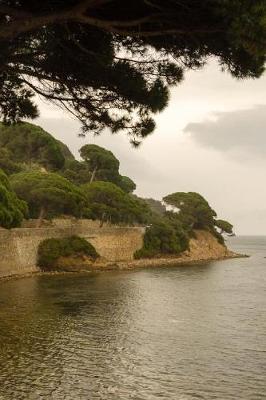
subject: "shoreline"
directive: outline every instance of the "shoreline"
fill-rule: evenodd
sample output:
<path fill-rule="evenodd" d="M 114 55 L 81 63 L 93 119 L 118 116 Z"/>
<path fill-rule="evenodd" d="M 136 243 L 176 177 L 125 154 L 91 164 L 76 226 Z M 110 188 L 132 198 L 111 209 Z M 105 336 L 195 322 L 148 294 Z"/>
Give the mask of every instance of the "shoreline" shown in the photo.
<path fill-rule="evenodd" d="M 229 252 L 229 254 L 219 257 L 197 258 L 187 256 L 173 257 L 163 257 L 151 258 L 127 261 L 109 262 L 93 266 L 89 269 L 85 269 L 68 271 L 41 271 L 41 270 L 29 272 L 22 274 L 17 274 L 1 277 L 0 278 L 0 283 L 8 281 L 29 278 L 36 276 L 72 275 L 83 274 L 85 273 L 90 274 L 117 271 L 127 271 L 136 269 L 153 268 L 159 267 L 164 268 L 173 266 L 179 266 L 200 265 L 215 261 L 223 261 L 238 258 L 246 258 L 250 257 L 249 255 L 239 254 L 240 253 Z"/>
<path fill-rule="evenodd" d="M 130 262 L 120 262 L 116 264 L 118 264 L 118 268 L 122 270 L 140 268 L 155 267 L 159 267 L 159 266 L 163 267 L 179 265 L 184 265 L 184 266 L 196 264 L 202 264 L 214 261 L 222 261 L 230 259 L 241 258 L 248 258 L 249 255 L 240 254 L 232 252 L 229 252 L 229 254 L 223 256 L 215 257 L 197 258 L 187 256 L 173 257 L 163 257 L 142 259 L 129 261 Z"/>

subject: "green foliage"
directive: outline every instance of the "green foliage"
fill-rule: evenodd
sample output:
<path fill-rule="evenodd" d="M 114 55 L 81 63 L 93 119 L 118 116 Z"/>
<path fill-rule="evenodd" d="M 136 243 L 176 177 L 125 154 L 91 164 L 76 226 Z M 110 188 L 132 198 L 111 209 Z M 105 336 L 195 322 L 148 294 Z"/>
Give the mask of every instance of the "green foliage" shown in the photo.
<path fill-rule="evenodd" d="M 67 179 L 74 183 L 74 184 L 79 185 L 84 184 L 90 182 L 92 174 L 91 173 L 89 167 L 86 162 L 82 162 L 75 160 L 66 160 L 64 170 L 62 171 L 62 175 Z"/>
<path fill-rule="evenodd" d="M 173 254 L 178 255 L 188 247 L 188 239 L 186 235 L 182 229 L 178 229 L 178 227 L 171 224 L 165 219 L 158 219 L 153 222 L 153 224 L 146 228 L 144 239 L 143 247 L 135 253 L 135 258 L 142 258 L 153 257 L 163 255 L 169 255 Z"/>
<path fill-rule="evenodd" d="M 220 230 L 221 235 L 222 233 L 233 234 L 233 225 L 227 221 L 219 219 L 220 220 L 215 220 L 215 226 Z"/>
<path fill-rule="evenodd" d="M 103 222 L 118 223 L 142 223 L 146 221 L 149 212 L 145 204 L 133 196 L 128 194 L 111 182 L 96 181 L 92 183 L 84 185 L 82 187 L 92 213 L 92 219 L 98 219 Z"/>
<path fill-rule="evenodd" d="M 201 229 L 208 230 L 217 239 L 219 243 L 224 244 L 224 239 L 221 233 L 216 231 L 215 226 L 220 228 L 224 232 L 232 233 L 233 226 L 226 221 L 213 219 L 216 215 L 215 211 L 210 207 L 208 203 L 202 196 L 197 193 L 191 192 L 187 193 L 177 192 L 167 196 L 163 199 L 166 204 L 171 206 L 175 209 L 171 211 L 166 211 L 165 207 L 159 202 L 152 199 L 144 199 L 150 206 L 152 213 L 150 220 L 151 225 L 146 230 L 143 247 L 134 254 L 136 258 L 152 257 L 165 254 L 178 254 L 189 248 L 189 238 L 194 236 L 194 229 Z"/>
<path fill-rule="evenodd" d="M 162 203 L 161 201 L 153 199 L 154 198 L 146 198 L 144 199 L 143 199 L 147 204 L 150 208 L 153 213 L 158 214 L 162 216 L 166 213 L 166 208 Z"/>
<path fill-rule="evenodd" d="M 131 193 L 136 189 L 136 185 L 129 177 L 120 175 L 119 172 L 119 162 L 112 152 L 96 145 L 85 145 L 80 150 L 80 154 L 83 160 L 82 162 L 70 159 L 66 160 L 64 170 L 62 171 L 62 175 L 74 183 L 78 185 L 96 181 L 105 181 L 114 183 L 127 193 Z"/>
<path fill-rule="evenodd" d="M 10 186 L 8 178 L 2 170 L 0 170 L 0 226 L 9 229 L 15 227 L 20 226 L 23 219 L 27 214 L 27 206 L 25 202 L 17 198 L 16 194 L 13 191 Z"/>
<path fill-rule="evenodd" d="M 211 208 L 206 200 L 199 194 L 195 192 L 177 192 L 164 197 L 163 199 L 165 203 L 179 210 L 179 217 L 185 225 L 189 226 L 193 229 L 205 229 L 203 228 L 213 227 L 214 223 L 214 218 L 216 215 L 215 211 Z"/>
<path fill-rule="evenodd" d="M 82 190 L 66 179 L 55 173 L 30 172 L 28 173 L 21 173 L 11 176 L 11 183 L 12 187 L 19 197 L 27 202 L 29 207 L 29 213 L 31 218 L 36 218 L 40 216 L 48 218 L 63 215 L 71 215 L 77 217 L 84 217 L 89 216 L 90 212 L 87 206 L 87 202 Z"/>
<path fill-rule="evenodd" d="M 1 147 L 3 148 L 0 148 L 0 169 L 1 169 L 8 175 L 15 173 L 21 172 L 22 171 L 22 167 L 20 164 L 13 161 L 12 156 L 9 150 L 5 148 Z"/>
<path fill-rule="evenodd" d="M 19 123 L 8 126 L 0 123 L 0 146 L 8 151 L 11 156 L 13 161 L 19 163 L 24 163 L 30 165 L 36 163 L 49 170 L 56 170 L 61 169 L 64 165 L 65 159 L 62 148 L 62 144 L 55 139 L 48 133 L 46 132 L 39 126 L 27 123 Z"/>
<path fill-rule="evenodd" d="M 34 118 L 39 114 L 31 96 L 35 93 L 50 101 L 66 108 L 82 122 L 84 132 L 91 131 L 98 134 L 107 127 L 114 132 L 124 130 L 131 135 L 133 143 L 138 144 L 141 139 L 153 131 L 155 126 L 153 114 L 164 109 L 168 102 L 170 86 L 177 85 L 182 79 L 184 70 L 200 68 L 210 59 L 216 58 L 222 69 L 228 71 L 237 78 L 257 78 L 264 72 L 266 39 L 266 5 L 264 0 L 225 0 L 207 1 L 183 0 L 178 1 L 166 0 L 139 0 L 128 2 L 121 0 L 78 2 L 71 0 L 60 1 L 48 0 L 43 2 L 2 0 L 0 11 L 0 39 L 1 43 L 0 66 L 0 115 L 5 122 L 14 122 L 26 117 Z"/>
<path fill-rule="evenodd" d="M 127 193 L 132 193 L 136 189 L 136 185 L 135 182 L 128 177 L 126 176 L 121 176 L 120 174 L 120 178 L 118 183 L 117 184 L 121 189 Z"/>
<path fill-rule="evenodd" d="M 38 249 L 38 266 L 45 270 L 52 270 L 55 268 L 57 260 L 61 257 L 76 256 L 87 256 L 95 260 L 99 257 L 93 245 L 88 242 L 84 239 L 77 236 L 72 236 L 66 238 L 60 239 L 50 238 L 52 239 L 47 239 L 41 242 Z"/>
<path fill-rule="evenodd" d="M 82 147 L 79 152 L 82 158 L 87 165 L 91 173 L 91 181 L 98 180 L 104 180 L 116 183 L 119 179 L 119 162 L 112 152 L 105 149 L 97 145 L 89 144 Z"/>

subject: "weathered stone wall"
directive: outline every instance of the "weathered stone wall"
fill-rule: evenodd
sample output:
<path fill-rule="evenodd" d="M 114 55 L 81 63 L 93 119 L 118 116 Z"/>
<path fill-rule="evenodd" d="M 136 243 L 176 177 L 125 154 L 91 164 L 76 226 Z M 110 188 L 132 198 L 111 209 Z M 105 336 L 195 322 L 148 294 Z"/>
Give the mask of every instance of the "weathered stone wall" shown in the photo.
<path fill-rule="evenodd" d="M 100 227 L 99 222 L 95 221 L 82 220 L 75 222 L 68 220 L 55 220 L 50 227 L 32 228 L 27 227 L 9 230 L 0 229 L 0 277 L 23 274 L 34 271 L 39 271 L 36 265 L 37 261 L 37 252 L 39 243 L 45 239 L 54 237 L 55 238 L 66 237 L 72 235 L 78 235 L 83 237 L 94 245 L 98 253 L 109 261 L 129 261 L 133 259 L 134 252 L 142 247 L 143 236 L 145 229 L 141 227 L 129 227 L 107 226 Z M 30 226 L 35 226 L 32 222 Z"/>

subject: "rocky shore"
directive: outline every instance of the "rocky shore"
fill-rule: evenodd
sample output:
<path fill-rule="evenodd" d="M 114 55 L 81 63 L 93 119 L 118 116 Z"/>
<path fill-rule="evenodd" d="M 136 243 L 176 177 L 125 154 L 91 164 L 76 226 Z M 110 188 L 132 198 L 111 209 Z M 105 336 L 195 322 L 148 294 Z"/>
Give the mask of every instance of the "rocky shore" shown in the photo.
<path fill-rule="evenodd" d="M 197 230 L 195 233 L 195 237 L 190 240 L 190 249 L 182 253 L 178 256 L 159 256 L 155 258 L 112 262 L 102 258 L 98 259 L 96 262 L 92 262 L 91 259 L 84 257 L 67 257 L 60 260 L 57 271 L 47 272 L 41 272 L 41 271 L 23 274 L 24 275 L 13 275 L 9 277 L 1 278 L 5 280 L 30 276 L 34 274 L 47 274 L 52 275 L 57 274 L 89 272 L 88 273 L 109 271 L 114 270 L 129 270 L 138 268 L 163 267 L 180 265 L 201 264 L 207 262 L 230 259 L 244 257 L 248 257 L 248 256 L 236 253 L 230 250 L 224 245 L 219 243 L 216 238 L 207 231 Z"/>
<path fill-rule="evenodd" d="M 161 256 L 156 258 L 135 260 L 106 265 L 104 268 L 111 269 L 112 265 L 114 269 L 128 269 L 148 267 L 168 266 L 181 265 L 195 264 L 213 261 L 246 257 L 248 256 L 236 253 L 230 250 L 224 245 L 218 242 L 216 238 L 207 231 L 199 230 L 195 230 L 195 237 L 191 239 L 189 245 L 190 249 L 186 251 L 179 256 Z"/>

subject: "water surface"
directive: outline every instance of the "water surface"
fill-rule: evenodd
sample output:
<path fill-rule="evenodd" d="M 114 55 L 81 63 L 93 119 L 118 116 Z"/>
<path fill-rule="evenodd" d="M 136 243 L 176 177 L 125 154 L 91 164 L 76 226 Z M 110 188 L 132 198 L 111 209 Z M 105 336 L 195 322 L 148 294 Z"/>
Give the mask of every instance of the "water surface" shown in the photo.
<path fill-rule="evenodd" d="M 57 400 L 126 399 L 145 400 L 166 399 L 181 400 L 213 399 L 226 400 L 253 400 L 266 399 L 266 251 L 266 237 L 231 238 L 231 246 L 236 250 L 253 255 L 248 259 L 238 259 L 208 263 L 198 266 L 183 266 L 103 273 L 92 276 L 86 275 L 40 276 L 0 283 L 0 399 L 7 400 L 53 399 Z"/>

